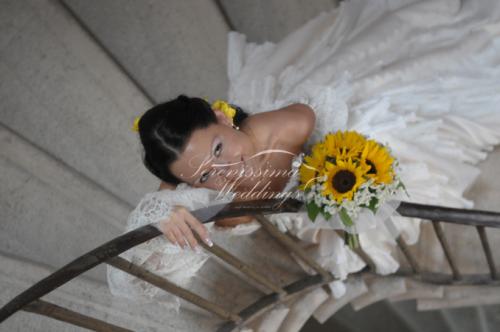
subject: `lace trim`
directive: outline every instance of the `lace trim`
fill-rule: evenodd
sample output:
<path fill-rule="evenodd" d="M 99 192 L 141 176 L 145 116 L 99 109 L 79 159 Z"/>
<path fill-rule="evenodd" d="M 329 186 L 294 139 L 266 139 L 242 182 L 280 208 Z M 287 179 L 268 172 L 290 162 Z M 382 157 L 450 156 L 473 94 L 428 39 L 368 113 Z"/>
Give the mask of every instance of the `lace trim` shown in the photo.
<path fill-rule="evenodd" d="M 162 220 L 169 218 L 173 210 L 173 205 L 168 203 L 164 200 L 159 198 L 156 193 L 147 193 L 143 198 L 137 206 L 131 213 L 129 218 L 127 222 L 127 229 L 133 229 L 149 224 L 157 223 Z"/>

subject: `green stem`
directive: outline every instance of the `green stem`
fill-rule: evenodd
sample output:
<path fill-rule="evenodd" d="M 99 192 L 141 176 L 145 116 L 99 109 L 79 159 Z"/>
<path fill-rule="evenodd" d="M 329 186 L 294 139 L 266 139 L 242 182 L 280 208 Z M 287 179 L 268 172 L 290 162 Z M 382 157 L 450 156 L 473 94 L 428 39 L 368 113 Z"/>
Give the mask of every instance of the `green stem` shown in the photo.
<path fill-rule="evenodd" d="M 353 234 L 346 232 L 346 238 L 348 246 L 352 249 L 360 248 L 359 247 L 359 235 L 357 234 Z"/>

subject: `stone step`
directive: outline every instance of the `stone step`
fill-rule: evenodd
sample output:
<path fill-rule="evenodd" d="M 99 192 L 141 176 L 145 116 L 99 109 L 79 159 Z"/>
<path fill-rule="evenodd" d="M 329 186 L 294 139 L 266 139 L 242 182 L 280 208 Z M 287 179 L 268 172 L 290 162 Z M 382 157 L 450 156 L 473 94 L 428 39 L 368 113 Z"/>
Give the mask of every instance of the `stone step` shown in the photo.
<path fill-rule="evenodd" d="M 58 268 L 95 247 L 123 233 L 124 222 L 129 214 L 130 206 L 72 169 L 34 146 L 0 124 L 0 194 L 1 198 L 0 203 L 1 218 L 0 229 L 0 251 L 53 267 Z M 105 278 L 103 267 L 99 267 L 88 272 L 94 277 L 104 282 Z"/>
<path fill-rule="evenodd" d="M 227 15 L 229 21 L 233 29 L 241 32 L 245 34 L 249 42 L 254 42 L 259 43 L 270 42 L 277 43 L 290 33 L 323 11 L 328 11 L 334 8 L 338 1 L 334 0 L 318 0 L 314 1 L 294 0 L 221 0 L 220 2 L 223 10 Z"/>
<path fill-rule="evenodd" d="M 23 1 L 7 0 L 2 2 L 2 13 L 0 17 L 2 28 L 0 67 L 0 74 L 5 84 L 0 85 L 0 113 L 3 125 L 97 184 L 133 207 L 145 193 L 158 187 L 158 181 L 142 165 L 139 144 L 136 134 L 130 130 L 134 118 L 151 104 L 121 69 L 91 37 L 77 23 L 58 1 Z"/>
<path fill-rule="evenodd" d="M 399 301 L 396 303 L 391 302 L 387 304 L 390 309 L 398 314 L 410 327 L 414 331 L 436 332 L 453 331 L 444 316 L 441 310 L 429 311 L 417 311 L 416 308 L 415 301 L 409 300 L 411 301 Z"/>
<path fill-rule="evenodd" d="M 448 243 L 450 247 L 450 251 L 460 273 L 465 274 L 489 274 L 490 272 L 478 233 L 475 227 L 441 223 Z M 500 304 L 500 299 L 497 287 L 485 286 L 474 287 L 468 286 L 445 286 L 442 299 L 421 299 L 417 301 L 419 310 L 430 310 L 468 306 Z M 476 209 L 495 211 L 500 212 L 500 207 L 498 203 L 500 199 L 500 178 L 496 175 L 500 159 L 500 146 L 489 153 L 487 159 L 479 163 L 481 173 L 473 186 L 466 191 L 465 196 L 474 201 Z M 451 269 L 437 238 L 431 223 L 424 223 L 422 227 L 422 233 L 418 243 L 410 248 L 416 256 L 425 270 L 451 274 Z M 497 272 L 500 268 L 500 228 L 485 228 L 493 256 Z"/>
<path fill-rule="evenodd" d="M 97 318 L 116 325 L 136 331 L 213 331 L 220 320 L 212 317 L 205 317 L 194 312 L 186 311 L 177 312 L 166 310 L 156 303 L 143 303 L 133 302 L 123 298 L 114 298 L 109 292 L 107 286 L 93 281 L 84 277 L 79 277 L 44 297 L 45 300 L 91 317 Z M 52 271 L 42 266 L 0 254 L 0 261 L 2 265 L 0 272 L 0 306 L 2 306 L 22 291 L 49 274 Z M 89 331 L 36 314 L 19 311 L 1 324 L 1 331 L 21 331 L 25 332 L 54 331 Z"/>
<path fill-rule="evenodd" d="M 500 304 L 500 290 L 498 286 L 488 286 L 483 285 L 479 286 L 448 286 L 444 288 L 443 298 L 427 299 L 421 299 L 417 300 L 417 305 L 419 310 L 432 310 L 448 308 L 469 307 L 479 305 L 489 305 Z"/>
<path fill-rule="evenodd" d="M 403 331 L 407 332 L 420 330 L 412 328 L 408 323 L 405 318 L 401 316 L 398 312 L 394 310 L 390 303 L 386 301 L 380 301 L 367 306 L 359 310 L 355 310 L 352 305 L 344 305 L 336 310 L 335 314 L 328 319 L 323 324 L 322 329 L 316 331 L 336 331 L 330 328 L 335 325 L 339 325 L 354 331 Z M 309 332 L 314 330 L 305 330 Z M 316 318 L 317 310 L 314 317 Z M 446 330 L 441 331 L 445 332 Z"/>
<path fill-rule="evenodd" d="M 101 1 L 97 4 L 82 0 L 63 0 L 67 5 L 106 49 L 147 93 L 155 103 L 173 98 L 182 93 L 195 96 L 206 97 L 211 100 L 226 98 L 228 85 L 226 70 L 227 58 L 227 35 L 229 28 L 214 1 L 199 1 L 195 0 L 173 1 L 152 0 L 147 2 L 137 1 L 124 2 L 111 0 Z M 145 110 L 137 107 L 134 112 L 140 114 Z"/>

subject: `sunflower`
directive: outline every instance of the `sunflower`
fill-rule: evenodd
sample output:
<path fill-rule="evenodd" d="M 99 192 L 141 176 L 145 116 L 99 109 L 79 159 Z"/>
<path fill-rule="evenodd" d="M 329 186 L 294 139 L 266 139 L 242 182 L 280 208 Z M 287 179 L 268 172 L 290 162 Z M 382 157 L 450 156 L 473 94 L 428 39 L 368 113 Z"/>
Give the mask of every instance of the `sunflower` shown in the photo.
<path fill-rule="evenodd" d="M 392 166 L 394 159 L 389 153 L 385 147 L 373 140 L 368 140 L 362 153 L 361 158 L 361 164 L 368 166 L 370 168 L 366 174 L 367 177 L 374 179 L 375 183 L 379 184 L 383 183 L 386 184 L 390 184 L 393 180 L 393 170 Z"/>
<path fill-rule="evenodd" d="M 354 131 L 337 131 L 334 135 L 334 133 L 327 134 L 325 138 L 324 143 L 327 153 L 329 157 L 328 159 L 333 162 L 337 159 L 344 159 L 353 158 L 351 159 L 359 158 L 361 154 L 366 143 L 365 137 L 358 133 Z"/>
<path fill-rule="evenodd" d="M 364 176 L 368 169 L 366 165 L 357 164 L 353 162 L 351 158 L 347 160 L 338 159 L 336 165 L 327 161 L 325 164 L 324 172 L 327 176 L 322 193 L 325 197 L 329 195 L 340 204 L 344 198 L 352 201 L 354 193 L 362 183 L 363 184 L 366 180 Z"/>
<path fill-rule="evenodd" d="M 301 184 L 298 189 L 304 190 L 310 187 L 315 184 L 317 179 L 318 175 L 324 167 L 326 155 L 324 146 L 322 143 L 318 143 L 313 146 L 311 156 L 305 156 L 304 161 L 301 165 L 299 169 L 299 175 Z"/>

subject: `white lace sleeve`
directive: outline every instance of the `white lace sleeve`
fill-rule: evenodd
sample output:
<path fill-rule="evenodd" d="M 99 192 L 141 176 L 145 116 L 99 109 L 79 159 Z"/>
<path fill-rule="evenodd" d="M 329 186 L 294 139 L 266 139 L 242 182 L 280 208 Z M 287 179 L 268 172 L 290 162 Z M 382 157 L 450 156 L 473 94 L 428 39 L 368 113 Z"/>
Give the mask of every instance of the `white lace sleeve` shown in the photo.
<path fill-rule="evenodd" d="M 159 221 L 169 217 L 175 204 L 171 201 L 167 201 L 164 193 L 158 192 L 159 193 L 153 192 L 145 195 L 134 210 L 130 213 L 127 223 L 127 229 L 129 230 L 134 229 L 147 224 L 155 224 Z"/>
<path fill-rule="evenodd" d="M 120 257 L 128 260 L 183 287 L 187 286 L 191 278 L 205 262 L 210 257 L 205 251 L 195 252 L 189 249 L 183 249 L 172 243 L 164 236 L 159 236 L 121 254 Z M 231 193 L 221 194 L 220 192 L 204 188 L 194 188 L 182 183 L 174 190 L 169 189 L 148 193 L 143 197 L 128 218 L 126 232 L 148 224 L 152 224 L 158 227 L 158 222 L 170 216 L 174 205 L 182 205 L 189 210 L 193 210 L 217 204 L 232 202 L 232 197 Z M 178 298 L 126 273 L 112 267 L 108 266 L 107 277 L 110 290 L 113 295 L 126 297 L 138 301 L 148 302 L 153 300 L 170 309 L 179 310 L 180 302 Z"/>

